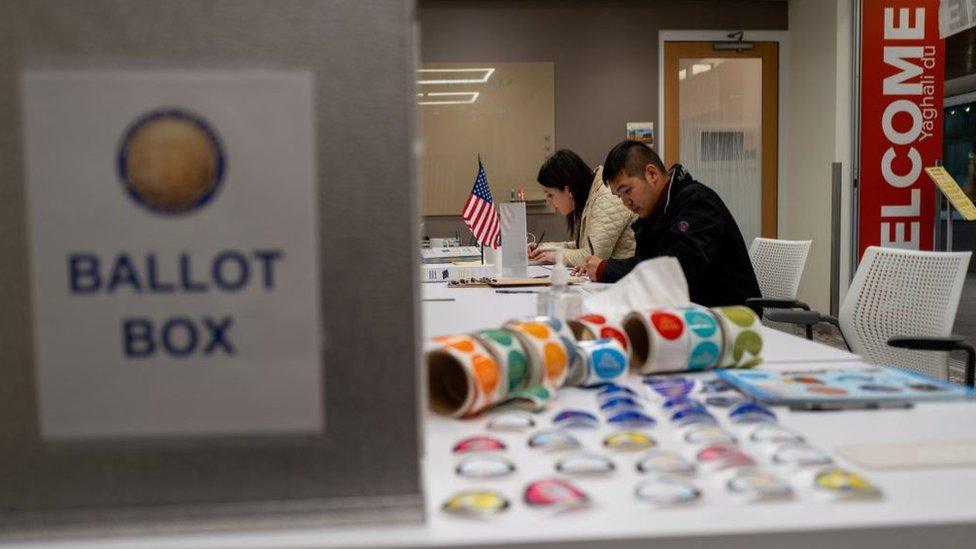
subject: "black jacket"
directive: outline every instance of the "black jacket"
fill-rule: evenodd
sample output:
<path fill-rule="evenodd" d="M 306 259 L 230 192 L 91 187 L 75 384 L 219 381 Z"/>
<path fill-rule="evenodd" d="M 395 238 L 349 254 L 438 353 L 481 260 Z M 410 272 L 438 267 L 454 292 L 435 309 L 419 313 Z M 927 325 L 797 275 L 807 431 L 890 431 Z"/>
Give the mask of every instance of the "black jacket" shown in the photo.
<path fill-rule="evenodd" d="M 691 301 L 704 306 L 718 306 L 744 304 L 747 298 L 761 296 L 756 277 L 741 233 L 730 212 L 715 191 L 697 181 L 678 163 L 669 170 L 670 182 L 665 195 L 661 197 L 665 202 L 657 207 L 649 217 L 639 219 L 632 225 L 636 238 L 635 257 L 624 259 L 609 259 L 600 268 L 600 282 L 615 282 L 631 271 L 640 261 L 661 256 L 675 256 L 680 263 L 688 283 Z"/>

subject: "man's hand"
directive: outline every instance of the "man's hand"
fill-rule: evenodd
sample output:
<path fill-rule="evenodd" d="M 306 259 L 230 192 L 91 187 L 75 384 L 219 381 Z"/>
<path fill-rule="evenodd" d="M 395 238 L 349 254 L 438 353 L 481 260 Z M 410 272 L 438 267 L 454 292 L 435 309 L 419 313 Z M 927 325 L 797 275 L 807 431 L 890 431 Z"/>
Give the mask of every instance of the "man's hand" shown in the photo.
<path fill-rule="evenodd" d="M 572 274 L 576 276 L 586 275 L 592 281 L 597 281 L 597 271 L 600 265 L 603 261 L 600 257 L 591 255 L 581 264 L 575 268 Z"/>

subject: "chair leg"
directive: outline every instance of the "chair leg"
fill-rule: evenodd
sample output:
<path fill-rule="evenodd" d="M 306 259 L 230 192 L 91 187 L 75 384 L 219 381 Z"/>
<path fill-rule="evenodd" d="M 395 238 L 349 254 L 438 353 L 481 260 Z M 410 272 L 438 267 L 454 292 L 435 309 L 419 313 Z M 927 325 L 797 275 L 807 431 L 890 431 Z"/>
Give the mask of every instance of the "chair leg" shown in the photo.
<path fill-rule="evenodd" d="M 967 356 L 967 361 L 965 375 L 965 385 L 976 388 L 976 350 L 971 344 L 964 342 L 958 346 L 966 352 Z"/>

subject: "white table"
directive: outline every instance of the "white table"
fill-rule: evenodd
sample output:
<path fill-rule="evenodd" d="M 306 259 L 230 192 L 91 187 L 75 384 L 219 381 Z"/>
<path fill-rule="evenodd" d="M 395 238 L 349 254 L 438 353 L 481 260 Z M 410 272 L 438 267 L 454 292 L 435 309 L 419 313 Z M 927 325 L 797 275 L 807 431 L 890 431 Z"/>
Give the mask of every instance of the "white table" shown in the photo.
<path fill-rule="evenodd" d="M 809 442 L 832 453 L 840 465 L 861 472 L 885 491 L 882 500 L 863 502 L 825 502 L 803 494 L 792 501 L 772 504 L 745 504 L 728 497 L 723 488 L 704 478 L 698 484 L 706 494 L 703 503 L 685 508 L 658 510 L 636 501 L 631 493 L 639 476 L 632 468 L 637 455 L 613 455 L 619 469 L 611 477 L 577 481 L 597 504 L 588 510 L 559 515 L 527 508 L 519 501 L 526 480 L 552 475 L 551 459 L 540 459 L 525 447 L 525 434 L 499 435 L 509 446 L 509 454 L 522 468 L 513 479 L 476 483 L 454 476 L 451 446 L 461 437 L 484 432 L 485 418 L 461 421 L 427 416 L 424 469 L 428 519 L 425 524 L 229 532 L 34 544 L 29 547 L 160 547 L 171 548 L 196 547 L 291 548 L 310 547 L 457 547 L 461 546 L 616 547 L 690 548 L 695 547 L 788 547 L 796 549 L 820 547 L 897 548 L 976 547 L 976 468 L 866 471 L 843 460 L 834 451 L 838 445 L 855 442 L 889 442 L 973 437 L 976 432 L 976 402 L 958 403 L 924 404 L 905 410 L 825 412 L 793 412 L 777 409 L 780 423 L 805 434 Z M 500 295 L 486 289 L 447 289 L 443 284 L 424 284 L 424 298 L 453 298 L 457 301 L 429 301 L 422 303 L 425 335 L 467 331 L 497 325 L 510 318 L 535 314 L 534 296 L 526 294 Z M 808 368 L 844 365 L 852 356 L 787 334 L 765 330 L 767 368 Z M 485 521 L 448 516 L 438 509 L 443 500 L 456 490 L 474 486 L 498 489 L 514 501 L 514 509 Z M 575 388 L 561 390 L 552 410 L 573 406 L 594 408 L 594 394 Z M 650 431 L 665 448 L 677 449 L 672 428 L 663 421 Z M 582 433 L 583 443 L 591 450 L 601 450 L 597 433 Z"/>

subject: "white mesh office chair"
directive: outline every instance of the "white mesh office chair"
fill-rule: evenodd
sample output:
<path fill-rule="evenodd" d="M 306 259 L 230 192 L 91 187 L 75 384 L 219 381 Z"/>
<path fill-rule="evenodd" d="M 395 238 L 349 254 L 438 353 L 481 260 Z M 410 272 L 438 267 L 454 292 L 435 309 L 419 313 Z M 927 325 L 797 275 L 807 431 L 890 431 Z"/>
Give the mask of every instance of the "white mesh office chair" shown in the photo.
<path fill-rule="evenodd" d="M 812 311 L 770 311 L 767 315 L 771 320 L 811 326 L 821 322 L 827 322 L 837 327 L 851 350 L 871 363 L 899 365 L 930 376 L 946 379 L 948 375 L 948 351 L 960 349 L 968 352 L 966 383 L 972 386 L 976 359 L 973 348 L 960 337 L 950 335 L 972 252 L 923 252 L 870 246 L 865 252 L 843 303 L 837 319 Z"/>
<path fill-rule="evenodd" d="M 810 310 L 808 305 L 796 299 L 796 295 L 804 269 L 810 246 L 812 241 L 783 240 L 758 237 L 754 239 L 749 250 L 750 258 L 755 272 L 762 296 L 761 298 L 749 298 L 746 303 L 756 309 L 797 309 Z M 812 326 L 806 326 L 807 337 L 812 339 Z"/>

